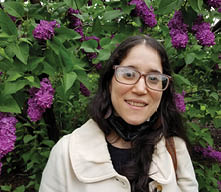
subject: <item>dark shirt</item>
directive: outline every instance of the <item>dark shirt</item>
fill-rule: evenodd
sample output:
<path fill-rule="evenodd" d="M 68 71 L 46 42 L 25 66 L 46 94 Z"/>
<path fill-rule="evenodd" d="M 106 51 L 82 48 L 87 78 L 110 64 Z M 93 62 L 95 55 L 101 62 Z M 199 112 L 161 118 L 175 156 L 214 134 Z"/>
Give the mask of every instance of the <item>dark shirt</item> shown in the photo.
<path fill-rule="evenodd" d="M 108 142 L 107 141 L 108 145 L 108 148 L 111 158 L 114 169 L 120 174 L 122 173 L 122 169 L 132 160 L 132 150 L 130 149 L 126 149 L 118 148 L 112 145 Z"/>

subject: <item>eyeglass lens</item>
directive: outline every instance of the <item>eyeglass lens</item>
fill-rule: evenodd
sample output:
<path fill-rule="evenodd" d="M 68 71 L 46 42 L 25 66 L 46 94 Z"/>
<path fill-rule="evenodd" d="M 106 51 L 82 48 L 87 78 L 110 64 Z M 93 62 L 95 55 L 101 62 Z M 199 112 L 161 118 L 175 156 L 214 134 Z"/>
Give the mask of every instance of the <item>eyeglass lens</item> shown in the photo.
<path fill-rule="evenodd" d="M 131 68 L 127 67 L 117 67 L 116 70 L 116 79 L 121 83 L 127 84 L 130 85 L 137 83 L 138 80 L 140 79 L 141 75 L 139 72 Z M 168 77 L 162 74 L 156 73 L 145 74 L 145 80 L 148 87 L 154 89 L 158 90 L 162 90 L 166 88 L 168 84 L 169 80 Z"/>

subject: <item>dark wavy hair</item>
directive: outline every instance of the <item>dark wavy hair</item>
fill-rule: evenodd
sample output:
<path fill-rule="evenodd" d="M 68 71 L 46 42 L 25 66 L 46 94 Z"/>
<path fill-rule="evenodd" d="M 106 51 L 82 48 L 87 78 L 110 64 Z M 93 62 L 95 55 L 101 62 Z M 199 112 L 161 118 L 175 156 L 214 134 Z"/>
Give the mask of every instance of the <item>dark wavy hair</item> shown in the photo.
<path fill-rule="evenodd" d="M 137 137 L 132 143 L 132 149 L 134 154 L 134 159 L 123 169 L 121 174 L 127 177 L 131 184 L 131 192 L 148 192 L 149 190 L 148 184 L 150 180 L 149 176 L 149 172 L 150 166 L 152 159 L 152 155 L 154 151 L 154 147 L 159 140 L 164 136 L 166 138 L 173 136 L 181 137 L 185 141 L 187 141 L 186 135 L 182 121 L 181 117 L 176 107 L 174 99 L 174 88 L 173 81 L 170 81 L 168 88 L 164 91 L 162 97 L 159 107 L 157 111 L 159 118 L 160 122 L 160 126 L 153 126 L 147 133 Z M 100 76 L 98 89 L 89 106 L 89 113 L 91 117 L 99 126 L 106 136 L 111 133 L 111 128 L 104 117 L 108 112 L 109 108 L 113 108 L 111 101 L 111 97 L 110 93 L 109 88 L 114 72 L 113 65 L 119 65 L 124 59 L 127 55 L 130 50 L 137 45 L 143 44 L 156 50 L 161 59 L 161 62 L 164 74 L 171 75 L 171 70 L 167 54 L 165 50 L 161 44 L 156 40 L 148 36 L 132 36 L 123 41 L 118 47 L 114 50 L 109 59 L 104 67 L 102 74 Z"/>

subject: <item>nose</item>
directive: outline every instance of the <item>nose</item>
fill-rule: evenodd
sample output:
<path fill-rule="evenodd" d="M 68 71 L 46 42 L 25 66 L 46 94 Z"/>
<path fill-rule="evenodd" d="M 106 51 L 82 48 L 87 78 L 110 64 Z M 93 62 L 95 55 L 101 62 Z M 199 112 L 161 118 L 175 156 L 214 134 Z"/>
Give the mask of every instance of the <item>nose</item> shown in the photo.
<path fill-rule="evenodd" d="M 137 94 L 140 95 L 147 94 L 148 91 L 147 88 L 145 81 L 145 77 L 143 76 L 141 76 L 141 77 L 135 85 L 133 86 L 132 91 Z"/>

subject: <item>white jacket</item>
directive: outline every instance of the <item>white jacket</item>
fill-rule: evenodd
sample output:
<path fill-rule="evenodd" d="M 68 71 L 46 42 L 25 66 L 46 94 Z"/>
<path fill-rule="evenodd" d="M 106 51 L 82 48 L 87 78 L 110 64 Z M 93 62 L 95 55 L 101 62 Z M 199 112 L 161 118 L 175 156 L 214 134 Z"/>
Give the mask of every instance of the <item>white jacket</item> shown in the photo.
<path fill-rule="evenodd" d="M 113 167 L 104 134 L 93 120 L 89 120 L 81 127 L 77 129 L 72 133 L 61 138 L 51 151 L 49 159 L 43 173 L 39 192 L 131 192 L 130 184 L 127 178 L 117 173 Z M 177 160 L 178 165 L 177 168 L 177 182 L 176 179 L 173 164 L 171 157 L 165 146 L 165 139 L 163 138 L 156 146 L 154 151 L 153 158 L 150 169 L 150 176 L 154 181 L 149 184 L 150 191 L 154 191 L 157 186 L 162 189 L 162 192 L 198 192 L 198 184 L 196 180 L 191 160 L 183 140 L 175 136 L 174 140 L 176 148 Z"/>

